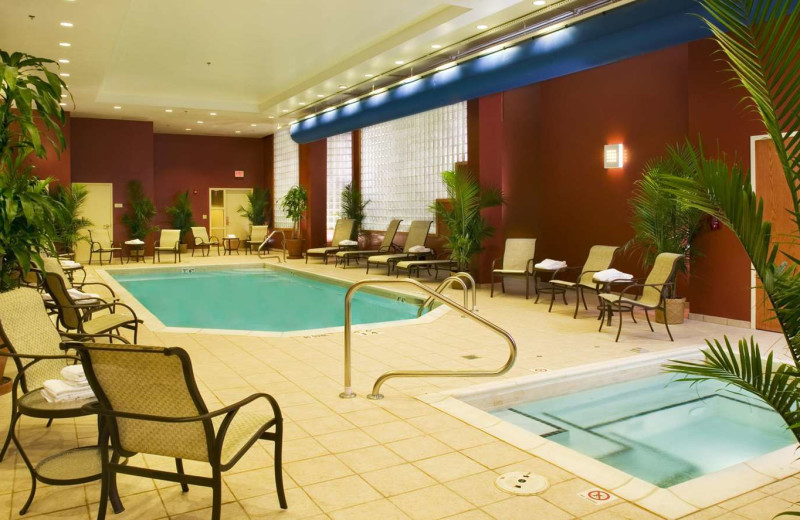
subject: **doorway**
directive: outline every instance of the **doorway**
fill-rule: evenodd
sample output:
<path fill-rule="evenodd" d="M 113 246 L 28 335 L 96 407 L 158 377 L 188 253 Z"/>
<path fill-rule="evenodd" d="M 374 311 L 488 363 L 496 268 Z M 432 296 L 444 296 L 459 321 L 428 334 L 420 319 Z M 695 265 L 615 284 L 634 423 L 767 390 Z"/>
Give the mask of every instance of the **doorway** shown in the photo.
<path fill-rule="evenodd" d="M 230 235 L 234 235 L 243 241 L 250 233 L 250 221 L 239 213 L 239 208 L 247 205 L 247 196 L 253 191 L 249 189 L 210 188 L 209 193 L 209 233 L 220 238 Z"/>
<path fill-rule="evenodd" d="M 764 200 L 764 219 L 772 222 L 772 237 L 781 244 L 781 253 L 778 257 L 778 262 L 787 261 L 784 253 L 800 258 L 800 244 L 789 242 L 788 237 L 795 235 L 797 228 L 787 209 L 792 207 L 792 199 L 774 143 L 768 136 L 751 137 L 751 159 L 752 181 L 756 194 Z M 752 310 L 751 317 L 753 327 L 762 330 L 781 332 L 780 324 L 775 318 L 775 314 L 754 270 L 752 274 Z"/>
<path fill-rule="evenodd" d="M 87 218 L 92 222 L 92 226 L 86 229 L 92 231 L 92 233 L 104 234 L 108 233 L 113 242 L 113 183 L 73 183 L 85 186 L 88 194 L 85 202 L 80 211 L 80 216 Z M 80 262 L 85 262 L 89 260 L 90 243 L 88 240 L 89 233 L 85 231 L 84 235 L 88 239 L 79 241 L 76 245 L 76 260 Z"/>

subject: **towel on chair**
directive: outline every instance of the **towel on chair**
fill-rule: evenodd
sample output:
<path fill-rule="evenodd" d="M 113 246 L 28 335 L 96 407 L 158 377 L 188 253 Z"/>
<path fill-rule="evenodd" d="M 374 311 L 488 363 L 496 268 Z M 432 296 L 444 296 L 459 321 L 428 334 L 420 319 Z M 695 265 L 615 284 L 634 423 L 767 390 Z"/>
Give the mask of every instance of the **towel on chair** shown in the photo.
<path fill-rule="evenodd" d="M 550 259 L 546 259 L 536 264 L 535 263 L 535 268 L 546 270 L 555 270 L 562 269 L 567 267 L 567 263 L 565 261 L 561 261 Z"/>
<path fill-rule="evenodd" d="M 65 367 L 61 370 L 60 374 L 64 381 L 68 383 L 86 385 L 87 381 L 85 375 L 83 366 L 79 364 L 80 365 L 70 365 Z"/>
<path fill-rule="evenodd" d="M 73 300 L 78 300 L 77 305 L 90 305 L 103 303 L 99 294 L 82 292 L 74 288 L 69 288 L 68 293 Z M 43 293 L 42 296 L 45 301 L 52 301 L 52 296 L 48 293 Z"/>
<path fill-rule="evenodd" d="M 358 242 L 353 240 L 343 240 L 339 242 L 340 247 L 341 246 L 357 246 L 358 244 Z"/>
<path fill-rule="evenodd" d="M 82 385 L 73 385 L 61 380 L 46 380 L 43 384 L 42 395 L 47 401 L 52 403 L 57 402 L 63 402 L 74 401 L 93 398 L 94 394 L 87 383 Z"/>
<path fill-rule="evenodd" d="M 430 248 L 420 245 L 416 245 L 418 246 L 414 246 L 410 247 L 408 251 L 411 253 L 427 253 L 431 251 Z"/>
<path fill-rule="evenodd" d="M 77 262 L 70 260 L 60 260 L 60 261 L 62 268 L 80 268 L 81 264 Z"/>
<path fill-rule="evenodd" d="M 621 272 L 617 270 L 612 268 L 598 272 L 593 276 L 593 280 L 597 282 L 609 282 L 615 280 L 633 280 L 633 275 Z"/>

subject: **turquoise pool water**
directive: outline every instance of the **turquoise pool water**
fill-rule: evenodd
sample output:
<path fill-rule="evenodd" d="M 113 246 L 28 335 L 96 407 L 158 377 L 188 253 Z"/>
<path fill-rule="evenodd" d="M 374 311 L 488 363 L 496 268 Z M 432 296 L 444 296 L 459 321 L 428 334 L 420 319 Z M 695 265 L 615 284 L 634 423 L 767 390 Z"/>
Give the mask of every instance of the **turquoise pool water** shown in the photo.
<path fill-rule="evenodd" d="M 751 459 L 794 443 L 794 439 L 777 413 L 746 396 L 734 392 L 713 381 L 692 386 L 688 383 L 673 381 L 674 375 L 663 374 L 631 382 L 616 384 L 524 404 L 493 412 L 494 415 L 661 487 L 668 487 Z"/>
<path fill-rule="evenodd" d="M 113 277 L 166 326 L 176 327 L 283 332 L 344 326 L 344 297 L 348 287 L 284 271 L 260 268 L 240 269 L 198 270 L 191 272 L 150 270 L 131 273 L 108 271 Z M 353 297 L 353 324 L 382 322 L 416 318 L 418 306 L 398 299 L 360 292 Z"/>

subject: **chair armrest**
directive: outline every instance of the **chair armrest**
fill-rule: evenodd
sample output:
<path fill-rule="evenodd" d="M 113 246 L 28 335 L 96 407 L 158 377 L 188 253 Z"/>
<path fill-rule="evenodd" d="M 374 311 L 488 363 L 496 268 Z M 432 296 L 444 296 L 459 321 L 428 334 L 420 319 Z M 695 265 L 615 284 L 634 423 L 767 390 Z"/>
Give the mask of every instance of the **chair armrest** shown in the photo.
<path fill-rule="evenodd" d="M 87 339 L 108 339 L 110 340 L 117 339 L 126 344 L 131 344 L 129 340 L 119 335 L 109 333 L 99 334 L 77 333 L 72 333 L 60 331 L 61 339 L 70 340 L 61 343 L 60 347 L 64 350 L 74 348 L 73 344 L 77 342 L 82 344 Z"/>
<path fill-rule="evenodd" d="M 209 237 L 209 243 L 220 243 L 220 239 L 217 237 L 213 235 L 212 235 L 210 236 Z"/>
<path fill-rule="evenodd" d="M 160 240 L 156 240 L 154 243 L 154 247 L 160 247 Z"/>
<path fill-rule="evenodd" d="M 136 322 L 143 323 L 137 316 L 135 312 L 129 305 L 120 302 L 116 302 L 107 303 L 95 306 L 87 306 L 81 307 L 86 310 L 90 310 L 91 313 L 86 313 L 82 316 L 81 321 L 85 323 L 86 321 L 90 321 L 92 313 L 105 309 L 109 309 L 112 313 L 116 313 L 116 307 L 119 306 L 124 308 L 128 310 Z"/>
<path fill-rule="evenodd" d="M 492 260 L 491 269 L 493 272 L 496 268 L 496 266 L 502 259 L 500 258 L 496 258 Z"/>
<path fill-rule="evenodd" d="M 534 271 L 535 262 L 534 258 L 532 258 L 527 261 L 526 266 L 526 273 L 533 273 Z M 555 274 L 554 272 L 553 275 L 554 275 L 558 272 L 557 270 Z"/>
<path fill-rule="evenodd" d="M 77 284 L 73 283 L 73 286 L 78 285 L 82 290 L 82 287 L 89 285 L 95 285 L 104 287 L 111 293 L 112 297 L 116 298 L 116 295 L 112 288 L 106 284 L 101 282 L 82 282 Z"/>

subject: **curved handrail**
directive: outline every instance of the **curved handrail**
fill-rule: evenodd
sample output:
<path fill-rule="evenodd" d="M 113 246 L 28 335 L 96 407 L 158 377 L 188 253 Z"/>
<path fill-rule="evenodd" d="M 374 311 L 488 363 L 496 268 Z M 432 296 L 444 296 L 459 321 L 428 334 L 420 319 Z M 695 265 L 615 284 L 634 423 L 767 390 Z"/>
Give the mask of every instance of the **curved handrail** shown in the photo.
<path fill-rule="evenodd" d="M 352 304 L 353 295 L 362 288 L 369 285 L 409 284 L 414 286 L 451 308 L 456 310 L 473 320 L 488 328 L 505 339 L 509 347 L 509 357 L 505 364 L 496 370 L 442 371 L 437 370 L 423 371 L 392 371 L 384 373 L 375 381 L 372 392 L 367 397 L 371 399 L 381 399 L 380 388 L 386 380 L 397 377 L 477 377 L 496 376 L 504 374 L 514 365 L 517 354 L 517 346 L 510 334 L 498 326 L 443 295 L 415 280 L 408 279 L 368 279 L 354 283 L 348 290 L 345 297 L 344 354 L 344 391 L 339 394 L 339 398 L 353 398 L 357 396 L 352 390 L 351 384 Z"/>
<path fill-rule="evenodd" d="M 258 252 L 259 259 L 277 258 L 280 264 L 281 260 L 278 255 L 264 255 L 262 256 L 261 252 L 263 248 L 267 245 L 268 241 L 276 234 L 280 234 L 283 240 L 282 244 L 283 259 L 283 263 L 287 262 L 286 261 L 286 251 L 285 247 L 286 241 L 284 232 L 280 229 L 276 229 L 271 232 L 264 240 L 259 246 L 257 250 Z"/>
<path fill-rule="evenodd" d="M 477 286 L 473 276 L 466 272 L 457 272 L 442 281 L 435 291 L 440 293 L 454 282 L 451 280 L 455 278 L 461 282 L 462 287 L 465 292 L 464 307 L 468 307 L 467 291 L 467 287 L 461 279 L 466 278 L 471 285 L 472 299 L 472 312 L 478 312 L 477 305 Z M 420 317 L 425 308 L 431 306 L 433 302 L 433 297 L 429 296 L 420 307 L 416 316 Z"/>

